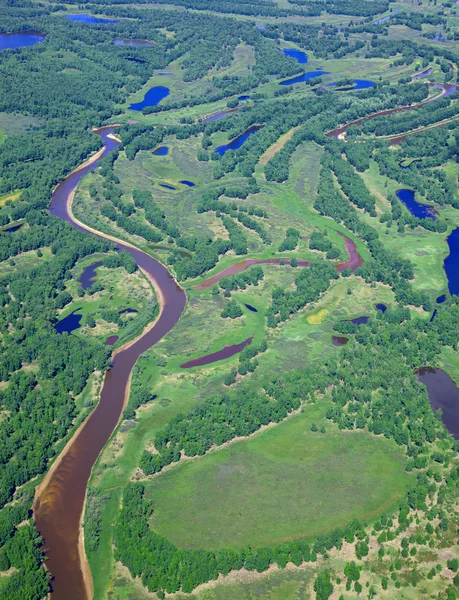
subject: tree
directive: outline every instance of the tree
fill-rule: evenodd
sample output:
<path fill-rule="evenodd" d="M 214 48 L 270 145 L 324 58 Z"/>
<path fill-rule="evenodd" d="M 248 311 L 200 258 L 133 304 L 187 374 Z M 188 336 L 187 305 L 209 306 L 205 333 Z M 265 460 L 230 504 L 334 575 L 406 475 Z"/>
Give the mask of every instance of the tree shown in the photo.
<path fill-rule="evenodd" d="M 333 592 L 333 586 L 330 579 L 330 574 L 327 572 L 322 572 L 317 575 L 314 584 L 314 590 L 316 593 L 316 600 L 328 600 Z"/>

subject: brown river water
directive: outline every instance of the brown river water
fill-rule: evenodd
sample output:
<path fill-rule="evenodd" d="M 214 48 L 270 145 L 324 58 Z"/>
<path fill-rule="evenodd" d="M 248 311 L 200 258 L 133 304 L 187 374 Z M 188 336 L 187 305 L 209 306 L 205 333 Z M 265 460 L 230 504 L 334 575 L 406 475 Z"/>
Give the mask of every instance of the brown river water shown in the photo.
<path fill-rule="evenodd" d="M 159 316 L 152 327 L 148 329 L 129 345 L 115 352 L 112 359 L 112 368 L 106 373 L 100 395 L 100 401 L 77 434 L 71 441 L 66 451 L 44 480 L 37 493 L 34 505 L 34 511 L 37 527 L 44 540 L 44 548 L 47 558 L 46 565 L 52 576 L 52 600 L 89 600 L 83 575 L 84 567 L 79 551 L 80 521 L 83 509 L 87 484 L 94 464 L 118 423 L 129 387 L 131 372 L 139 356 L 165 336 L 179 320 L 186 303 L 186 293 L 180 288 L 164 266 L 145 253 L 119 241 L 117 247 L 130 253 L 144 272 L 154 284 L 162 305 Z M 51 214 L 69 222 L 84 232 L 87 228 L 74 221 L 70 208 L 71 200 L 78 183 L 88 172 L 96 167 L 98 163 L 92 162 L 73 172 L 57 186 L 53 194 L 50 209 Z M 105 145 L 103 156 L 114 149 L 119 143 L 108 136 L 114 128 L 107 127 L 97 131 Z"/>

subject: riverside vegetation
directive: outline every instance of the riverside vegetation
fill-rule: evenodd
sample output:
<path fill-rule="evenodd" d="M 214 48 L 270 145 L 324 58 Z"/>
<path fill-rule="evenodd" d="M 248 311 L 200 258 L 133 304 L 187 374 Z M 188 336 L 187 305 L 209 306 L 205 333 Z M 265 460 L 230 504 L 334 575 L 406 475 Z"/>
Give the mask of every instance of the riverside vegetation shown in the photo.
<path fill-rule="evenodd" d="M 120 142 L 79 184 L 72 207 L 77 219 L 100 232 L 131 244 L 161 261 L 185 290 L 188 301 L 180 322 L 135 365 L 128 401 L 119 424 L 93 469 L 83 518 L 84 546 L 94 582 L 94 598 L 196 597 L 201 598 L 347 598 L 456 598 L 459 594 L 457 534 L 458 444 L 430 407 L 426 389 L 415 376 L 422 366 L 441 367 L 459 382 L 458 340 L 459 308 L 452 272 L 443 269 L 448 237 L 459 226 L 458 163 L 459 134 L 457 80 L 459 23 L 454 4 L 446 2 L 396 10 L 387 2 L 222 2 L 173 1 L 155 6 L 99 1 L 83 8 L 103 19 L 67 20 L 69 5 L 30 3 L 2 6 L 2 30 L 38 39 L 35 45 L 0 50 L 0 283 L 2 360 L 0 367 L 0 593 L 7 600 L 44 598 L 53 585 L 31 509 L 36 486 L 97 402 L 104 374 L 112 366 L 112 349 L 103 342 L 117 335 L 116 348 L 138 336 L 159 314 L 159 299 L 133 258 L 110 241 L 77 230 L 47 212 L 54 186 L 102 146 L 93 128 L 115 122 Z M 251 339 L 240 353 L 221 361 L 184 370 L 179 365 Z M 396 195 L 400 189 L 413 191 L 415 201 L 432 209 L 419 219 Z M 58 333 L 57 323 L 76 310 L 82 325 L 71 334 Z M 93 283 L 85 290 L 77 281 L 85 268 L 100 260 Z M 358 267 L 347 264 L 349 241 L 361 259 Z M 331 343 L 335 334 L 346 334 L 351 341 L 340 348 Z M 355 79 L 374 82 L 374 87 L 352 90 Z M 278 50 L 300 50 L 301 63 Z M 349 320 L 368 315 L 364 325 Z M 278 85 L 294 77 L 304 82 Z M 123 46 L 115 40 L 142 42 Z"/>

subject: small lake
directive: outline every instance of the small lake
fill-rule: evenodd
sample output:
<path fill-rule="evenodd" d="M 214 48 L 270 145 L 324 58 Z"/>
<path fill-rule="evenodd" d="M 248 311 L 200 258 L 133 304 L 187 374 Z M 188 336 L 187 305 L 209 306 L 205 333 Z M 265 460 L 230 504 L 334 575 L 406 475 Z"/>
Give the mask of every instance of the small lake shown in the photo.
<path fill-rule="evenodd" d="M 114 24 L 119 23 L 119 20 L 115 20 L 98 17 L 88 14 L 69 14 L 64 17 L 75 22 L 89 24 Z"/>
<path fill-rule="evenodd" d="M 120 310 L 118 314 L 122 315 L 123 314 L 137 314 L 138 312 L 138 310 L 131 308 L 127 307 L 129 308 L 127 308 Z"/>
<path fill-rule="evenodd" d="M 369 80 L 354 79 L 354 86 L 351 90 L 356 90 L 372 88 L 375 86 L 375 83 Z"/>
<path fill-rule="evenodd" d="M 153 155 L 158 156 L 165 156 L 168 154 L 169 150 L 170 149 L 166 146 L 161 146 L 153 151 Z"/>
<path fill-rule="evenodd" d="M 350 322 L 358 326 L 362 324 L 366 324 L 368 322 L 369 318 L 368 316 L 363 316 L 352 319 L 346 319 L 341 322 Z"/>
<path fill-rule="evenodd" d="M 442 422 L 454 438 L 459 439 L 459 390 L 455 383 L 447 373 L 440 369 L 428 367 L 424 367 L 417 370 L 416 374 L 418 381 L 426 385 L 430 404 L 434 411 L 442 409 Z"/>
<path fill-rule="evenodd" d="M 245 304 L 245 306 L 249 311 L 257 313 L 259 311 L 256 308 L 249 304 Z"/>
<path fill-rule="evenodd" d="M 329 74 L 329 72 L 318 70 L 315 71 L 311 71 L 287 80 L 281 81 L 278 85 L 287 86 L 307 81 L 312 78 L 318 77 Z"/>
<path fill-rule="evenodd" d="M 82 314 L 77 314 L 82 308 L 78 308 L 61 320 L 55 324 L 55 328 L 56 332 L 60 334 L 65 333 L 71 334 L 72 332 L 80 327 L 80 323 L 82 318 Z"/>
<path fill-rule="evenodd" d="M 18 32 L 16 33 L 0 33 L 0 51 L 8 49 L 16 49 L 22 47 L 32 46 L 36 44 L 45 40 L 45 36 L 37 32 Z"/>
<path fill-rule="evenodd" d="M 144 64 L 148 62 L 146 60 L 134 57 L 125 57 L 125 59 L 131 62 L 135 62 L 140 64 Z"/>
<path fill-rule="evenodd" d="M 437 297 L 436 302 L 438 304 L 440 304 L 446 301 L 446 297 L 447 298 L 445 294 L 441 295 L 442 296 Z"/>
<path fill-rule="evenodd" d="M 12 233 L 20 229 L 24 224 L 25 223 L 21 223 L 10 226 L 11 227 L 6 226 L 0 229 L 0 232 L 5 232 Z"/>
<path fill-rule="evenodd" d="M 146 40 L 134 39 L 115 39 L 113 43 L 114 45 L 119 46 L 142 47 L 153 47 L 156 45 L 152 42 L 150 42 Z"/>
<path fill-rule="evenodd" d="M 415 193 L 413 190 L 405 189 L 401 189 L 396 192 L 396 195 L 400 201 L 404 204 L 411 214 L 420 219 L 429 218 L 427 219 L 436 220 L 436 212 L 434 208 L 430 206 L 420 203 L 415 200 Z"/>
<path fill-rule="evenodd" d="M 129 107 L 130 110 L 135 110 L 140 111 L 144 108 L 158 105 L 160 102 L 170 94 L 170 89 L 164 86 L 154 86 L 147 91 L 144 98 L 141 102 L 131 104 Z"/>
<path fill-rule="evenodd" d="M 458 266 L 459 258 L 459 228 L 455 228 L 451 233 L 446 240 L 448 244 L 450 253 L 449 254 L 444 261 L 444 267 L 448 282 L 448 287 L 450 295 L 459 295 L 459 270 Z"/>
<path fill-rule="evenodd" d="M 219 120 L 225 117 L 229 114 L 230 114 L 230 111 L 221 111 L 223 112 L 216 113 L 207 117 L 203 119 L 203 122 L 210 122 Z"/>
<path fill-rule="evenodd" d="M 245 101 L 250 99 L 250 95 L 241 95 L 243 96 L 239 96 L 238 99 L 240 101 Z"/>
<path fill-rule="evenodd" d="M 372 22 L 373 25 L 378 25 L 388 21 L 392 17 L 388 16 L 386 16 Z"/>
<path fill-rule="evenodd" d="M 105 340 L 104 345 L 108 346 L 112 346 L 113 345 L 118 341 L 119 337 L 118 335 L 114 335 L 110 336 Z"/>
<path fill-rule="evenodd" d="M 187 362 L 179 366 L 182 368 L 190 368 L 198 366 L 202 366 L 226 359 L 242 351 L 244 347 L 252 343 L 253 337 L 251 337 L 242 342 L 242 343 L 230 346 L 226 346 L 221 350 L 198 358 Z"/>
<path fill-rule="evenodd" d="M 308 58 L 306 53 L 300 50 L 294 49 L 283 49 L 282 52 L 287 56 L 294 59 L 300 64 L 305 64 L 308 62 Z"/>
<path fill-rule="evenodd" d="M 180 180 L 179 183 L 189 187 L 194 187 L 195 185 L 196 184 L 191 181 L 185 180 Z"/>
<path fill-rule="evenodd" d="M 428 76 L 429 75 L 432 73 L 433 69 L 434 68 L 430 67 L 429 68 L 422 72 L 416 74 L 412 76 L 412 79 L 416 79 Z"/>
<path fill-rule="evenodd" d="M 375 306 L 375 308 L 379 311 L 383 313 L 385 313 L 387 309 L 387 307 L 386 305 L 381 303 L 377 303 Z"/>
<path fill-rule="evenodd" d="M 332 336 L 332 344 L 336 346 L 343 346 L 347 344 L 349 342 L 349 338 L 348 338 L 344 336 Z"/>
<path fill-rule="evenodd" d="M 95 261 L 89 265 L 84 268 L 81 274 L 78 278 L 78 282 L 83 289 L 87 289 L 91 287 L 97 274 L 96 269 L 102 265 L 102 261 Z"/>
<path fill-rule="evenodd" d="M 248 138 L 263 127 L 260 125 L 254 125 L 249 128 L 242 134 L 227 144 L 219 146 L 215 149 L 215 152 L 222 156 L 229 150 L 236 150 L 242 147 L 242 146 Z"/>
<path fill-rule="evenodd" d="M 170 185 L 166 184 L 164 184 L 160 183 L 159 185 L 164 188 L 170 190 L 176 190 L 176 188 Z"/>

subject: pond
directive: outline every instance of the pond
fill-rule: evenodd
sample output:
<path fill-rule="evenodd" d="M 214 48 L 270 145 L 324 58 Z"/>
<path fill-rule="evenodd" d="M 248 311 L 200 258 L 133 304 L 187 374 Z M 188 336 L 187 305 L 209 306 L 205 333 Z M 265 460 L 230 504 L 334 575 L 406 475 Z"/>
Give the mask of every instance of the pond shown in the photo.
<path fill-rule="evenodd" d="M 216 113 L 207 117 L 203 119 L 203 122 L 210 122 L 214 121 L 219 120 L 227 116 L 232 111 L 221 111 L 223 112 Z"/>
<path fill-rule="evenodd" d="M 447 373 L 441 369 L 429 367 L 423 367 L 417 370 L 416 374 L 418 381 L 426 385 L 430 404 L 434 411 L 442 409 L 442 422 L 455 439 L 459 439 L 459 390 L 455 383 Z"/>
<path fill-rule="evenodd" d="M 258 313 L 257 312 L 259 311 L 256 308 L 249 304 L 245 304 L 245 307 L 252 312 Z"/>
<path fill-rule="evenodd" d="M 356 325 L 366 324 L 368 322 L 369 318 L 368 316 L 363 316 L 352 319 L 346 319 L 341 321 L 344 322 L 350 322 Z"/>
<path fill-rule="evenodd" d="M 72 332 L 80 327 L 80 323 L 82 318 L 82 314 L 77 314 L 82 308 L 78 308 L 61 320 L 55 324 L 55 328 L 56 332 L 60 334 L 65 333 L 71 334 Z"/>
<path fill-rule="evenodd" d="M 440 304 L 446 301 L 446 295 L 444 294 L 438 297 L 437 296 L 436 303 L 439 304 Z"/>
<path fill-rule="evenodd" d="M 349 338 L 348 338 L 344 336 L 332 336 L 332 344 L 336 346 L 343 346 L 347 344 L 349 342 Z"/>
<path fill-rule="evenodd" d="M 119 337 L 120 336 L 115 335 L 111 335 L 113 336 L 110 336 L 105 340 L 104 345 L 108 346 L 112 346 L 113 345 L 118 341 Z"/>
<path fill-rule="evenodd" d="M 195 185 L 196 184 L 192 182 L 187 180 L 182 180 L 178 182 L 189 187 L 194 187 Z"/>
<path fill-rule="evenodd" d="M 45 40 L 45 36 L 40 33 L 32 31 L 28 32 L 6 33 L 0 33 L 0 51 L 8 49 L 14 49 L 22 47 L 31 46 L 36 44 Z"/>
<path fill-rule="evenodd" d="M 371 81 L 367 80 L 355 79 L 354 82 L 354 87 L 351 89 L 354 90 L 366 89 L 371 88 L 375 86 L 375 83 Z"/>
<path fill-rule="evenodd" d="M 436 212 L 434 208 L 430 206 L 420 203 L 415 200 L 415 193 L 413 190 L 405 189 L 401 189 L 396 192 L 396 195 L 400 201 L 404 204 L 411 214 L 420 219 L 426 218 L 436 220 Z"/>
<path fill-rule="evenodd" d="M 119 20 L 107 19 L 99 17 L 96 17 L 92 15 L 84 13 L 85 14 L 71 14 L 65 15 L 65 19 L 66 18 L 72 21 L 80 23 L 93 24 L 114 24 L 119 23 Z"/>
<path fill-rule="evenodd" d="M 77 281 L 83 289 L 89 289 L 92 285 L 97 274 L 96 269 L 102 265 L 102 261 L 95 261 L 89 265 L 84 268 L 80 276 Z"/>
<path fill-rule="evenodd" d="M 306 53 L 300 50 L 294 49 L 283 49 L 282 52 L 287 56 L 294 59 L 300 64 L 305 64 L 308 62 L 308 58 Z"/>
<path fill-rule="evenodd" d="M 459 270 L 458 266 L 459 260 L 459 228 L 455 228 L 451 233 L 446 240 L 448 244 L 450 253 L 449 254 L 444 261 L 444 267 L 448 282 L 448 287 L 450 295 L 459 295 Z"/>
<path fill-rule="evenodd" d="M 25 223 L 20 223 L 10 226 L 11 227 L 6 226 L 0 229 L 0 232 L 5 232 L 12 233 L 16 231 L 21 228 L 24 224 Z"/>
<path fill-rule="evenodd" d="M 160 147 L 156 149 L 153 151 L 153 155 L 158 156 L 165 156 L 168 154 L 169 150 L 170 149 L 166 146 L 160 146 Z"/>
<path fill-rule="evenodd" d="M 248 138 L 264 126 L 260 125 L 253 125 L 247 129 L 244 133 L 234 139 L 227 144 L 219 146 L 215 149 L 215 152 L 222 156 L 229 150 L 236 150 L 242 147 L 242 146 Z"/>
<path fill-rule="evenodd" d="M 433 69 L 434 68 L 430 67 L 429 68 L 422 72 L 416 74 L 412 76 L 412 79 L 416 79 L 428 76 L 429 75 L 432 73 Z"/>
<path fill-rule="evenodd" d="M 202 366 L 226 359 L 242 351 L 244 347 L 252 343 L 253 337 L 250 337 L 241 343 L 229 346 L 225 346 L 222 350 L 206 355 L 200 357 L 182 364 L 180 367 L 185 369 L 194 367 L 198 366 Z"/>
<path fill-rule="evenodd" d="M 143 47 L 154 47 L 155 43 L 147 41 L 148 40 L 134 39 L 115 39 L 113 43 L 117 46 Z"/>
<path fill-rule="evenodd" d="M 329 74 L 329 72 L 318 70 L 315 71 L 311 71 L 295 77 L 290 79 L 285 80 L 280 82 L 279 85 L 286 86 L 307 81 L 312 78 L 318 77 Z"/>
<path fill-rule="evenodd" d="M 375 308 L 383 313 L 385 313 L 387 309 L 387 307 L 386 305 L 381 303 L 377 303 L 375 306 Z"/>
<path fill-rule="evenodd" d="M 176 190 L 176 188 L 170 185 L 166 184 L 164 184 L 160 183 L 159 185 L 164 188 L 167 189 L 172 190 Z"/>
<path fill-rule="evenodd" d="M 123 314 L 137 314 L 138 312 L 138 310 L 131 308 L 127 307 L 129 308 L 127 308 L 120 310 L 118 314 L 122 315 Z"/>
<path fill-rule="evenodd" d="M 131 104 L 129 107 L 130 110 L 135 110 L 140 111 L 144 108 L 158 105 L 162 100 L 170 94 L 170 89 L 164 86 L 154 86 L 147 91 L 144 98 L 141 102 Z"/>
<path fill-rule="evenodd" d="M 250 99 L 250 95 L 241 95 L 243 96 L 239 96 L 238 99 L 240 101 L 245 101 Z"/>

